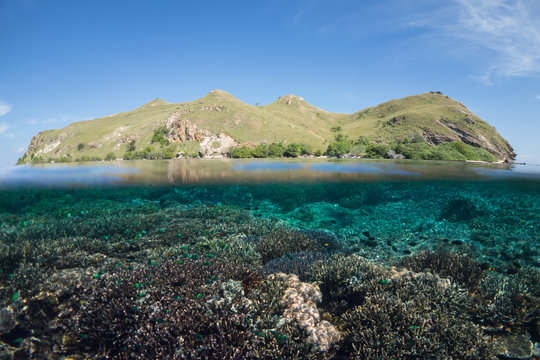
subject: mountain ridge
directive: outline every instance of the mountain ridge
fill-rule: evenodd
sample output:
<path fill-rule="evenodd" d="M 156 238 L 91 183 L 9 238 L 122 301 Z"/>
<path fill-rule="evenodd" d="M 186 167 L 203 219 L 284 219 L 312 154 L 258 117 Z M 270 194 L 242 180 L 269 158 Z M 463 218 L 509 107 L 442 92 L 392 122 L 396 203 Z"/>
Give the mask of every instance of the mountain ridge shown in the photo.
<path fill-rule="evenodd" d="M 125 151 L 150 148 L 169 149 L 176 156 L 225 156 L 233 146 L 255 146 L 262 143 L 302 143 L 322 153 L 337 135 L 344 134 L 352 138 L 368 138 L 372 143 L 389 144 L 422 138 L 425 143 L 432 146 L 456 141 L 487 150 L 500 161 L 511 161 L 516 158 L 513 148 L 493 127 L 470 111 L 466 106 L 439 92 L 430 92 L 392 100 L 350 114 L 326 112 L 305 101 L 302 97 L 291 94 L 278 97 L 274 102 L 263 106 L 246 104 L 227 92 L 216 88 L 201 98 L 189 102 L 169 103 L 157 98 L 133 110 L 90 120 L 73 123 L 61 129 L 43 131 L 33 137 L 25 154 L 18 163 L 59 161 L 94 160 L 100 158 L 122 158 Z M 164 140 L 160 143 L 152 140 L 158 128 Z"/>

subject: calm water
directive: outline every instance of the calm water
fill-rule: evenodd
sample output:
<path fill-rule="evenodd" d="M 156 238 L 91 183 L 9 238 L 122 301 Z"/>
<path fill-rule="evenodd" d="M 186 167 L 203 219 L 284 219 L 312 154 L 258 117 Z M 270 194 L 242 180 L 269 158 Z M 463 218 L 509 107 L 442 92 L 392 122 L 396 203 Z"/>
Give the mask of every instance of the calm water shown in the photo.
<path fill-rule="evenodd" d="M 538 355 L 540 319 L 540 167 L 446 162 L 327 160 L 175 160 L 27 166 L 0 169 L 0 358 L 116 358 L 120 359 L 189 358 L 262 358 L 455 359 L 532 358 Z"/>

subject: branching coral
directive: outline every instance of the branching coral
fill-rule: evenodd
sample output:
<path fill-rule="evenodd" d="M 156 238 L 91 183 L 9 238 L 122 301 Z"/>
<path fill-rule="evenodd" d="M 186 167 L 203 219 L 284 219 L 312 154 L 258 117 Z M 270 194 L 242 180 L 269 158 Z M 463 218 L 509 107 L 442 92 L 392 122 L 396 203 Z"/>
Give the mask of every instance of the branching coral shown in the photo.
<path fill-rule="evenodd" d="M 390 281 L 384 282 L 366 279 L 357 285 L 365 295 L 362 305 L 357 306 L 343 314 L 342 318 L 347 336 L 343 348 L 348 350 L 358 359 L 372 358 L 387 359 L 432 358 L 493 359 L 497 350 L 490 344 L 490 338 L 482 333 L 481 328 L 462 315 L 471 305 L 467 294 L 457 286 L 430 274 L 405 273 L 393 277 L 389 274 Z"/>
<path fill-rule="evenodd" d="M 270 274 L 282 272 L 288 274 L 294 274 L 298 276 L 300 280 L 304 281 L 309 279 L 309 271 L 316 262 L 326 258 L 327 254 L 316 252 L 299 252 L 284 255 L 268 262 L 264 266 L 266 274 Z"/>
<path fill-rule="evenodd" d="M 427 271 L 449 278 L 453 281 L 461 284 L 466 287 L 471 291 L 477 289 L 484 276 L 483 272 L 478 262 L 466 256 L 448 252 L 420 252 L 402 259 L 398 263 L 398 264 L 412 271 L 419 272 L 423 272 Z"/>
<path fill-rule="evenodd" d="M 332 312 L 339 314 L 345 308 L 359 304 L 362 298 L 359 294 L 351 292 L 350 279 L 377 278 L 384 279 L 384 268 L 377 266 L 365 259 L 356 255 L 347 256 L 339 255 L 334 255 L 326 260 L 316 263 L 311 269 L 310 274 L 313 279 L 319 286 L 323 295 L 323 306 L 331 308 Z"/>
<path fill-rule="evenodd" d="M 159 358 L 167 354 L 179 359 L 188 357 L 229 359 L 255 357 L 258 339 L 250 329 L 250 302 L 244 301 L 239 283 L 227 281 L 243 281 L 241 288 L 251 288 L 256 279 L 255 270 L 230 263 L 186 260 L 168 263 L 160 266 L 147 266 L 135 271 L 124 271 L 109 277 L 103 277 L 91 288 L 79 295 L 85 300 L 74 318 L 68 321 L 77 331 L 81 346 L 99 353 L 95 355 L 123 357 L 135 359 Z"/>
<path fill-rule="evenodd" d="M 528 333 L 534 341 L 540 340 L 540 271 L 536 269 L 524 269 L 515 275 L 507 276 L 502 275 L 495 272 L 490 272 L 487 278 L 482 282 L 477 295 L 477 312 L 475 314 L 479 321 L 489 329 L 498 330 L 499 333 L 520 334 L 524 335 Z"/>
<path fill-rule="evenodd" d="M 280 227 L 260 237 L 256 243 L 256 250 L 260 253 L 264 263 L 282 256 L 286 254 L 301 252 L 328 252 L 338 245 L 334 241 L 330 241 L 328 237 L 321 237 L 319 233 L 314 233 L 303 231 L 298 231 Z"/>

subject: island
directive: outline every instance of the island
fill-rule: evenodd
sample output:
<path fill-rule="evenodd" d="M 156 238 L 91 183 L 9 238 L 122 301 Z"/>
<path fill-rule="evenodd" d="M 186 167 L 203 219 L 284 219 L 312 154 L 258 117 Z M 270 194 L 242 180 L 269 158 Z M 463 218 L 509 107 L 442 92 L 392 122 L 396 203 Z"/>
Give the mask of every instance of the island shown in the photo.
<path fill-rule="evenodd" d="M 24 155 L 18 160 L 17 164 L 34 163 L 111 160 L 191 158 L 249 158 L 321 156 L 437 160 L 468 160 L 494 162 L 512 162 L 516 155 L 511 145 L 493 127 L 470 111 L 466 106 L 437 91 L 392 100 L 351 114 L 327 112 L 308 103 L 300 96 L 286 95 L 265 106 L 254 106 L 244 103 L 225 91 L 214 90 L 196 101 L 181 103 L 169 103 L 157 98 L 136 109 L 92 120 L 75 122 L 61 129 L 43 131 L 33 137 Z"/>

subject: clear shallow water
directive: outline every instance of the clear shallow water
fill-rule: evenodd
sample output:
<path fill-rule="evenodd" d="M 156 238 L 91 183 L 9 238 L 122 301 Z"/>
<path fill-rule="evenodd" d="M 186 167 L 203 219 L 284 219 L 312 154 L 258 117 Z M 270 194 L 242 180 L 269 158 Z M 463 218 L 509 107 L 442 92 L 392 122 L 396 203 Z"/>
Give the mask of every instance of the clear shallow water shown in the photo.
<path fill-rule="evenodd" d="M 108 164 L 21 167 L 0 170 L 0 280 L 0 342 L 0 354 L 35 351 L 36 357 L 86 356 L 122 358 L 190 357 L 223 358 L 275 357 L 334 358 L 476 358 L 511 357 L 530 358 L 538 349 L 540 278 L 540 172 L 533 167 L 454 163 L 352 161 L 287 161 L 183 160 L 127 162 Z"/>

